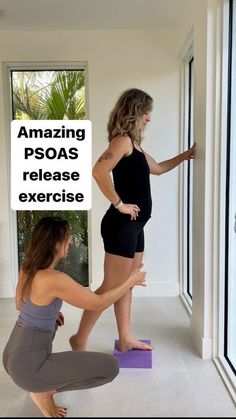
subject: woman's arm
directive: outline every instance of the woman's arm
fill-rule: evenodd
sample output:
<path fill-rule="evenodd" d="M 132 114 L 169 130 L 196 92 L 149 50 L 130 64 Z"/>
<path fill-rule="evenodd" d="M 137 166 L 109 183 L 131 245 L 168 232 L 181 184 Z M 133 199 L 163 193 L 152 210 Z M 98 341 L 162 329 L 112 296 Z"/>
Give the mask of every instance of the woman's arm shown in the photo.
<path fill-rule="evenodd" d="M 117 137 L 110 142 L 108 147 L 100 157 L 96 163 L 93 168 L 93 176 L 102 192 L 113 205 L 116 205 L 119 200 L 119 196 L 116 192 L 111 178 L 110 173 L 112 170 L 122 158 L 132 152 L 131 141 L 128 137 Z"/>
<path fill-rule="evenodd" d="M 145 154 L 150 170 L 151 174 L 158 175 L 164 174 L 165 173 L 171 170 L 177 166 L 185 160 L 187 160 L 191 159 L 195 157 L 196 149 L 196 143 L 194 143 L 193 146 L 184 152 L 168 160 L 158 163 L 150 156 L 145 152 Z"/>
<path fill-rule="evenodd" d="M 17 310 L 20 310 L 20 306 L 22 299 L 22 291 L 24 283 L 24 277 L 22 268 L 20 268 L 19 276 L 18 278 L 18 282 L 16 288 L 15 301 L 15 305 Z"/>
<path fill-rule="evenodd" d="M 112 170 L 122 158 L 131 154 L 132 152 L 132 144 L 130 138 L 125 136 L 121 136 L 113 139 L 109 145 L 107 149 L 100 157 L 94 166 L 93 171 L 93 175 L 100 189 L 110 202 L 114 205 L 120 204 L 118 210 L 125 214 L 131 214 L 131 220 L 135 219 L 140 209 L 135 203 L 130 204 L 122 202 L 114 187 L 110 173 Z"/>
<path fill-rule="evenodd" d="M 125 282 L 119 286 L 101 294 L 97 294 L 83 287 L 67 275 L 59 271 L 55 271 L 47 291 L 48 294 L 52 299 L 57 297 L 73 306 L 83 309 L 97 311 L 102 311 L 117 301 L 131 288 L 136 285 L 140 285 L 145 286 L 145 272 L 141 271 L 142 265 L 140 265 L 137 269 L 133 271 Z"/>

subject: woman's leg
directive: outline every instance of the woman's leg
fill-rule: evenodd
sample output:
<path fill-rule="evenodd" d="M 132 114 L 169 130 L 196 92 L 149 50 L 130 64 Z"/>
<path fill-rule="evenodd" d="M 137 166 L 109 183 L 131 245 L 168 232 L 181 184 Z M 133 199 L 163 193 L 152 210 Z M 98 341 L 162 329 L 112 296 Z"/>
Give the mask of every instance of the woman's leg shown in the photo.
<path fill-rule="evenodd" d="M 50 390 L 46 392 L 34 393 L 29 393 L 32 400 L 46 417 L 64 417 L 67 412 L 66 408 L 60 406 L 56 406 L 53 399 L 53 395 L 58 392 L 86 389 L 103 385 L 112 381 L 117 375 L 119 371 L 118 362 L 113 356 L 106 354 L 94 352 L 78 352 L 66 351 L 68 352 L 54 353 L 49 355 L 35 375 L 36 383 L 38 379 L 41 387 L 43 382 L 46 388 L 53 388 L 58 390 Z"/>
<path fill-rule="evenodd" d="M 83 352 L 71 351 L 64 351 L 66 352 L 52 353 L 47 357 L 40 368 L 35 375 L 36 382 L 38 380 L 42 387 L 43 383 L 45 391 L 54 389 L 58 392 L 87 389 L 100 386 L 110 382 L 116 377 L 119 372 L 119 367 L 116 358 L 111 355 L 105 353 L 84 351 Z"/>
<path fill-rule="evenodd" d="M 64 407 L 59 406 L 55 405 L 54 401 L 53 396 L 57 392 L 54 390 L 51 391 L 42 393 L 34 393 L 30 392 L 29 394 L 32 400 L 36 405 L 45 417 L 65 417 L 68 410 Z"/>
<path fill-rule="evenodd" d="M 90 333 L 93 327 L 100 316 L 101 315 L 101 311 L 96 311 L 84 310 L 79 326 L 77 333 L 71 336 L 69 340 L 70 345 L 73 351 L 85 351 L 87 346 L 87 341 Z M 102 287 L 95 291 L 99 293 L 99 291 Z"/>
<path fill-rule="evenodd" d="M 105 253 L 104 268 L 104 280 L 102 284 L 95 292 L 100 294 L 119 285 L 127 279 L 131 271 L 133 261 L 131 258 L 127 258 L 107 253 Z M 98 311 L 84 310 L 77 333 L 70 338 L 70 344 L 73 350 L 81 351 L 86 350 L 87 341 L 90 333 L 93 327 L 100 316 L 102 311 Z"/>
<path fill-rule="evenodd" d="M 114 304 L 114 308 L 116 317 L 117 325 L 119 336 L 119 347 L 120 351 L 127 351 L 133 349 L 139 349 L 148 350 L 152 349 L 152 346 L 143 342 L 136 340 L 132 337 L 131 326 L 131 310 L 132 294 L 132 290 L 129 290 L 121 299 Z M 132 261 L 131 271 L 137 268 L 142 262 L 143 252 L 135 253 L 134 259 Z"/>
<path fill-rule="evenodd" d="M 140 265 L 143 253 L 136 253 L 134 259 L 124 257 L 107 253 L 105 253 L 104 272 L 105 275 L 103 283 L 96 292 L 101 293 L 117 286 L 124 282 L 128 277 L 131 271 Z M 131 331 L 130 320 L 131 308 L 132 290 L 129 290 L 119 301 L 115 303 L 115 312 L 119 337 L 119 347 L 121 351 L 131 350 L 132 348 L 147 349 L 152 349 L 152 346 L 136 340 L 132 337 Z M 88 311 L 86 309 L 83 314 L 77 334 L 72 336 L 69 340 L 73 350 L 85 350 L 88 337 L 94 325 L 100 316 L 101 312 Z"/>

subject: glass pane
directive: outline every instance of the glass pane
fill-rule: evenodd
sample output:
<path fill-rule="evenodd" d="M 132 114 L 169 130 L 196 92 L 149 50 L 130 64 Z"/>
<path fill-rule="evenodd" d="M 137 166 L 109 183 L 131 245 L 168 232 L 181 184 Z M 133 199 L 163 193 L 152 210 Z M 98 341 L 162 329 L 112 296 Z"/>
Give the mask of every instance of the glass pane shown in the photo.
<path fill-rule="evenodd" d="M 61 120 L 66 119 L 70 120 L 85 119 L 85 85 L 84 70 L 59 70 L 47 71 L 11 71 L 13 119 L 50 119 Z M 73 241 L 66 261 L 59 264 L 56 268 L 65 272 L 78 282 L 88 287 L 88 244 L 87 211 L 17 211 L 18 244 L 19 266 L 23 259 L 27 244 L 34 225 L 42 217 L 48 215 L 58 215 L 66 218 L 69 222 L 71 229 Z"/>
<path fill-rule="evenodd" d="M 192 195 L 193 173 L 193 162 L 190 160 L 188 160 L 187 165 L 187 221 L 186 219 L 187 226 L 187 292 L 190 298 L 192 298 Z M 193 142 L 193 118 L 194 90 L 193 86 L 194 62 L 194 58 L 192 58 L 189 63 L 188 69 L 189 73 L 188 82 L 188 148 L 192 146 Z"/>
<path fill-rule="evenodd" d="M 227 232 L 228 236 L 226 250 L 228 253 L 226 261 L 226 266 L 227 300 L 227 356 L 236 372 L 236 2 L 234 1 L 232 5 L 233 9 L 232 34 L 232 48 L 231 71 L 231 84 L 229 92 L 229 110 L 228 121 L 229 125 L 228 152 L 228 168 L 227 201 L 227 218 Z"/>

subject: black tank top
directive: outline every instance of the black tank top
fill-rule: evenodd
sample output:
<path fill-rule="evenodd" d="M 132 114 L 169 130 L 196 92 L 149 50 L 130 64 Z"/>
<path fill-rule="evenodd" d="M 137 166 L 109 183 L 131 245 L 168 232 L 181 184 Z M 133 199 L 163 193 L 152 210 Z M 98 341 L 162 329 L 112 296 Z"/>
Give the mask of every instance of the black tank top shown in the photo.
<path fill-rule="evenodd" d="M 112 172 L 115 189 L 121 199 L 125 203 L 138 205 L 140 209 L 138 221 L 147 221 L 151 216 L 152 204 L 150 182 L 150 170 L 144 153 L 133 146 L 133 151 L 128 157 L 123 157 L 114 168 Z M 114 209 L 117 213 L 118 212 L 111 204 L 110 210 Z"/>

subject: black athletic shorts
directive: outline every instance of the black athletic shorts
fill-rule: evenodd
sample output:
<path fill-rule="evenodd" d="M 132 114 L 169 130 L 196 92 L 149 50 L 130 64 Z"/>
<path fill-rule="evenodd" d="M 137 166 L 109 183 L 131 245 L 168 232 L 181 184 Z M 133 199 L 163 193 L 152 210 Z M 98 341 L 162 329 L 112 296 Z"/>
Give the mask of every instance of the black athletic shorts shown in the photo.
<path fill-rule="evenodd" d="M 130 215 L 123 214 L 118 212 L 116 213 L 108 210 L 104 216 L 101 223 L 101 234 L 103 239 L 105 251 L 108 253 L 125 257 L 130 258 L 134 258 L 134 254 L 137 252 L 144 252 L 144 233 L 143 228 L 147 221 L 130 220 Z"/>

